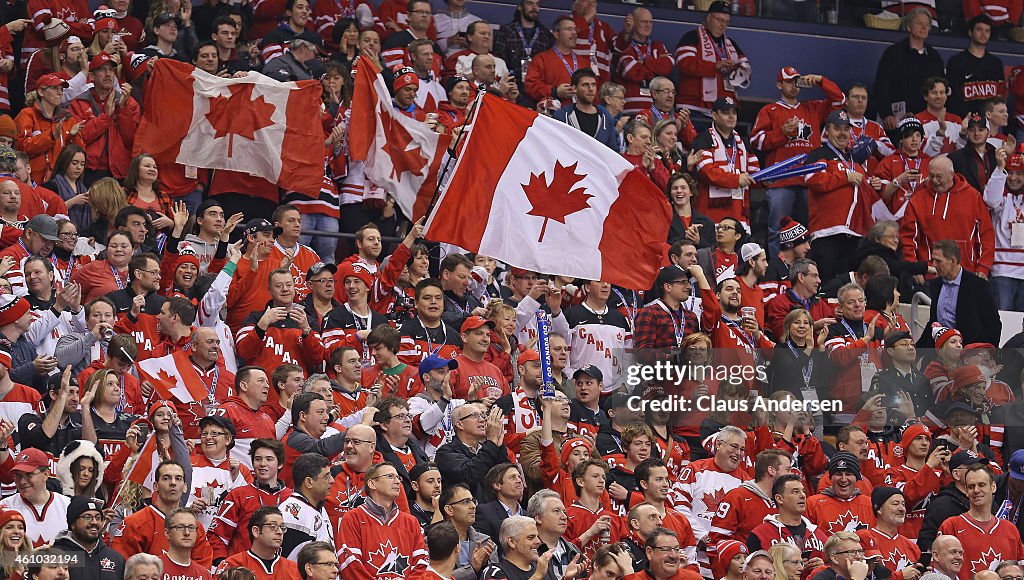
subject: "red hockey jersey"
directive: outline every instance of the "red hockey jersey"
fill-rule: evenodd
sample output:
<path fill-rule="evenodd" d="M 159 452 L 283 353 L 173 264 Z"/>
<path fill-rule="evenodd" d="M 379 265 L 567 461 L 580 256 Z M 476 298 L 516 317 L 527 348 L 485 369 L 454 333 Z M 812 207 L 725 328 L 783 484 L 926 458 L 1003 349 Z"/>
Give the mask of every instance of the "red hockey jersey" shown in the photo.
<path fill-rule="evenodd" d="M 874 526 L 875 520 L 870 497 L 858 492 L 848 499 L 841 499 L 827 492 L 808 497 L 806 512 L 808 519 L 816 524 L 829 536 L 839 531 L 854 531 L 862 525 Z"/>
<path fill-rule="evenodd" d="M 617 69 L 617 78 L 622 82 L 625 89 L 625 111 L 628 115 L 650 108 L 653 102 L 649 86 L 650 81 L 659 76 L 667 77 L 672 73 L 673 61 L 672 57 L 663 44 L 649 38 L 646 42 L 641 43 L 631 39 L 619 58 Z"/>
<path fill-rule="evenodd" d="M 900 534 L 914 540 L 918 538 L 928 503 L 933 495 L 938 493 L 942 485 L 941 472 L 926 466 L 919 470 L 909 467 L 905 463 L 886 470 L 885 485 L 902 490 L 907 506 L 906 522 L 899 529 Z"/>
<path fill-rule="evenodd" d="M 762 108 L 758 113 L 751 137 L 751 145 L 759 150 L 766 156 L 765 163 L 769 166 L 797 155 L 807 153 L 821 145 L 821 135 L 823 123 L 830 112 L 843 107 L 846 101 L 845 94 L 835 83 L 823 77 L 821 87 L 827 98 L 804 101 L 793 105 L 781 99 Z M 800 176 L 771 182 L 770 187 L 786 187 L 792 185 L 803 185 L 803 180 Z M 794 117 L 799 120 L 796 135 L 787 135 L 783 130 L 783 126 Z"/>
<path fill-rule="evenodd" d="M 777 514 L 777 509 L 772 498 L 766 497 L 753 481 L 745 481 L 742 485 L 728 492 L 720 503 L 711 521 L 710 538 L 710 545 L 714 545 L 723 540 L 735 539 L 746 545 L 747 537 L 753 529 L 762 524 L 766 516 Z"/>
<path fill-rule="evenodd" d="M 949 534 L 957 536 L 964 548 L 963 565 L 960 571 L 959 580 L 970 580 L 976 572 L 988 569 L 997 562 L 1003 560 L 1017 560 L 1024 559 L 1024 549 L 1019 532 L 1012 522 L 994 517 L 985 522 L 981 522 L 964 513 L 947 519 L 939 527 L 939 535 Z"/>
<path fill-rule="evenodd" d="M 363 580 L 401 578 L 425 567 L 428 563 L 423 533 L 417 518 L 392 506 L 391 512 L 383 516 L 373 513 L 381 508 L 368 502 L 350 511 L 342 518 L 337 536 L 338 552 L 341 562 L 341 578 Z"/>
<path fill-rule="evenodd" d="M 247 551 L 252 546 L 248 531 L 248 523 L 253 513 L 262 506 L 277 506 L 291 495 L 293 489 L 282 486 L 274 492 L 252 483 L 230 490 L 221 501 L 219 512 L 208 529 L 207 536 L 215 560 L 225 558 L 230 555 Z"/>

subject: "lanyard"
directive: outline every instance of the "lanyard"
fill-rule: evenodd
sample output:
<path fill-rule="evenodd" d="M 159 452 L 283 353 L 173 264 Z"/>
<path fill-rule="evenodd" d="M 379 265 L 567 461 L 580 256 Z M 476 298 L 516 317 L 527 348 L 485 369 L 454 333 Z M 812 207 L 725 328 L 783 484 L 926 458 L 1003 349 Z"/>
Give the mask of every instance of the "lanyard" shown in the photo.
<path fill-rule="evenodd" d="M 71 280 L 70 279 L 70 275 L 71 277 L 74 267 L 74 255 L 69 256 L 68 265 L 64 279 L 64 284 L 70 284 Z"/>
<path fill-rule="evenodd" d="M 570 55 L 572 59 L 572 65 L 570 69 L 569 63 L 565 60 L 565 57 L 557 47 L 552 47 L 555 52 L 559 57 L 564 67 L 565 66 L 569 73 L 570 77 L 575 73 L 578 68 L 578 60 L 575 52 L 570 51 Z"/>
<path fill-rule="evenodd" d="M 642 63 L 651 53 L 652 47 L 650 39 L 649 39 L 640 45 L 635 41 L 631 41 L 631 44 L 635 51 L 639 56 Z M 641 45 L 644 49 L 641 53 Z"/>
<path fill-rule="evenodd" d="M 119 378 L 121 390 L 120 396 L 120 400 L 118 404 L 115 408 L 116 413 L 121 414 L 126 407 L 125 383 L 123 375 Z"/>
<path fill-rule="evenodd" d="M 1010 197 L 1015 211 L 1015 215 L 1014 222 L 1024 222 L 1024 204 L 1018 203 L 1024 201 L 1024 196 L 1017 194 L 1011 194 Z"/>
<path fill-rule="evenodd" d="M 337 0 L 334 1 L 339 11 L 341 17 L 346 18 L 350 18 L 354 16 L 355 12 L 353 6 L 354 2 L 352 1 L 345 3 L 344 8 L 342 3 Z"/>
<path fill-rule="evenodd" d="M 841 152 L 833 146 L 831 142 L 826 143 L 830 149 L 835 153 L 839 160 L 849 164 L 851 164 L 851 169 L 854 169 L 855 164 L 848 160 L 845 154 Z"/>
<path fill-rule="evenodd" d="M 856 334 L 849 324 L 847 322 L 845 318 L 841 318 L 840 321 L 841 323 L 854 340 L 857 340 L 861 335 Z M 870 347 L 866 348 L 864 353 L 860 355 L 861 364 L 866 365 L 869 361 L 869 353 Z M 862 326 L 866 326 L 862 320 Z M 867 341 L 869 344 L 870 339 Z"/>
<path fill-rule="evenodd" d="M 108 265 L 111 271 L 118 286 L 118 288 L 124 290 L 125 286 L 120 277 L 116 268 L 114 268 L 108 261 Z"/>
<path fill-rule="evenodd" d="M 421 319 L 417 315 L 417 319 L 424 331 L 428 347 L 428 355 L 435 354 L 432 338 L 429 331 Z M 441 330 L 443 334 L 442 346 L 447 343 L 447 334 L 445 325 L 443 321 L 441 321 Z"/>
<path fill-rule="evenodd" d="M 650 109 L 652 117 L 655 121 L 655 122 L 660 121 L 666 118 L 666 115 L 659 111 L 654 105 Z M 731 160 L 730 163 L 731 165 Z"/>
<path fill-rule="evenodd" d="M 807 363 L 802 367 L 801 372 L 805 387 L 809 387 L 811 376 L 813 372 L 814 361 L 812 357 L 808 357 Z M 799 351 L 795 346 L 791 339 L 787 341 L 787 345 L 796 360 L 800 361 Z"/>
<path fill-rule="evenodd" d="M 633 300 L 632 305 L 628 302 L 623 294 L 618 289 L 613 287 L 612 290 L 620 300 L 627 312 L 627 316 L 630 326 L 630 330 L 634 332 L 635 319 L 639 309 L 639 305 L 638 305 L 635 291 L 633 294 Z"/>
<path fill-rule="evenodd" d="M 684 316 L 680 310 L 680 319 L 678 324 L 671 310 L 659 299 L 654 301 L 670 316 L 677 346 L 680 346 L 683 339 L 683 334 L 685 330 Z"/>
<path fill-rule="evenodd" d="M 730 171 L 735 170 L 735 162 L 738 149 L 739 148 L 735 140 L 735 133 L 730 134 L 730 141 L 732 147 L 726 146 L 726 139 L 720 136 L 715 128 L 710 129 L 713 133 L 713 135 L 718 135 L 721 139 L 723 148 L 730 153 L 727 162 Z"/>
<path fill-rule="evenodd" d="M 752 336 L 742 329 L 740 325 L 735 321 L 722 314 L 721 318 L 724 323 L 731 328 L 740 334 L 744 342 L 756 349 L 756 345 Z"/>
<path fill-rule="evenodd" d="M 529 43 L 527 43 L 521 24 L 517 22 L 515 25 L 515 29 L 523 45 L 525 56 L 528 60 L 532 55 L 532 46 L 539 36 L 538 33 L 538 27 L 536 26 L 532 27 L 533 32 Z"/>
<path fill-rule="evenodd" d="M 469 306 L 469 302 L 468 297 L 466 308 L 461 306 L 453 299 L 445 294 L 445 300 L 453 305 L 459 312 L 463 314 L 467 317 L 471 315 L 472 310 Z"/>

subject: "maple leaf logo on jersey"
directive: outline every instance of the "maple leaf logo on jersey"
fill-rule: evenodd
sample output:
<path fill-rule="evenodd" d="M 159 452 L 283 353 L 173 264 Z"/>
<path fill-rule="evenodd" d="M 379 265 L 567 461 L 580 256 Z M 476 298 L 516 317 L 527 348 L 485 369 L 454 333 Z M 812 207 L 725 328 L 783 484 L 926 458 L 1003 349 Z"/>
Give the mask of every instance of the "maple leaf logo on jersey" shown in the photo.
<path fill-rule="evenodd" d="M 857 517 L 853 515 L 851 511 L 847 510 L 848 511 L 840 515 L 839 515 L 837 519 L 829 523 L 829 536 L 840 531 L 854 531 L 860 527 L 861 523 Z"/>
<path fill-rule="evenodd" d="M 255 84 L 250 83 L 229 86 L 230 97 L 219 96 L 211 98 L 209 102 L 210 111 L 205 116 L 216 132 L 213 138 L 228 137 L 227 157 L 232 157 L 233 139 L 235 135 L 251 140 L 255 140 L 255 133 L 264 128 L 273 125 L 272 115 L 276 109 L 274 105 L 266 101 L 262 95 L 253 100 L 252 95 Z"/>
<path fill-rule="evenodd" d="M 299 513 L 300 509 L 300 506 L 294 503 L 286 505 L 285 510 L 294 518 L 298 518 Z"/>
<path fill-rule="evenodd" d="M 385 110 L 382 103 L 380 113 L 380 118 L 383 126 L 384 134 L 388 137 L 385 142 L 384 150 L 390 158 L 392 163 L 391 177 L 395 178 L 400 184 L 402 173 L 407 172 L 416 176 L 421 176 L 427 161 L 423 155 L 419 146 L 408 149 L 409 145 L 413 144 L 413 137 L 398 120 L 393 119 L 391 113 Z"/>
<path fill-rule="evenodd" d="M 897 549 L 890 553 L 887 558 L 891 562 L 896 562 L 896 570 L 901 570 L 911 565 L 912 563 L 907 557 L 906 555 L 901 552 Z"/>
<path fill-rule="evenodd" d="M 369 563 L 377 570 L 378 576 L 404 577 L 404 573 L 409 566 L 408 562 L 409 557 L 399 554 L 398 550 L 392 544 L 389 539 L 385 544 L 381 545 L 379 550 L 369 554 Z"/>
<path fill-rule="evenodd" d="M 725 489 L 718 489 L 713 491 L 713 493 L 704 493 L 702 500 L 706 507 L 706 513 L 713 514 L 717 512 L 719 504 L 723 501 L 726 494 Z"/>
<path fill-rule="evenodd" d="M 108 558 L 102 558 L 99 563 L 102 570 L 114 570 L 116 566 L 114 562 Z"/>
<path fill-rule="evenodd" d="M 552 219 L 564 224 L 566 216 L 591 207 L 587 201 L 594 196 L 586 193 L 586 187 L 572 188 L 587 175 L 575 173 L 578 162 L 566 167 L 556 161 L 551 182 L 547 183 L 546 172 L 531 175 L 529 184 L 521 184 L 533 208 L 526 214 L 544 218 L 537 242 L 542 242 L 548 221 Z"/>
<path fill-rule="evenodd" d="M 1001 554 L 995 551 L 994 547 L 990 547 L 987 551 L 981 554 L 978 560 L 971 561 L 971 574 L 983 570 L 988 570 L 994 564 L 1002 560 Z"/>

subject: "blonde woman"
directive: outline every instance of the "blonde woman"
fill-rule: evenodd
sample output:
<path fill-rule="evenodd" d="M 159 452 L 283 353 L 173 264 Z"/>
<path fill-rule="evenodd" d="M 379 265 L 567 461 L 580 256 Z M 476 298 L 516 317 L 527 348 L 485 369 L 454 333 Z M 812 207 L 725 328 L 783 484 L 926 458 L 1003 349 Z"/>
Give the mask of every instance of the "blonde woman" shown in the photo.
<path fill-rule="evenodd" d="M 491 331 L 491 342 L 485 357 L 486 361 L 492 363 L 500 369 L 510 384 L 514 384 L 515 377 L 516 361 L 518 354 L 518 340 L 516 336 L 516 312 L 514 308 L 505 303 L 500 299 L 491 299 L 485 307 L 485 318 L 494 322 L 496 327 Z"/>
<path fill-rule="evenodd" d="M 12 510 L 2 510 L 0 514 L 0 566 L 5 577 L 11 580 L 24 578 L 25 566 L 16 562 L 16 557 L 33 553 L 31 542 L 27 541 L 25 533 L 26 528 L 24 518 L 19 512 Z"/>
<path fill-rule="evenodd" d="M 97 243 L 106 244 L 109 236 L 113 231 L 115 217 L 120 210 L 128 205 L 126 193 L 122 187 L 115 179 L 108 177 L 97 180 L 89 189 L 88 193 L 90 206 L 92 210 L 91 219 L 91 227 L 87 235 L 93 238 Z"/>
<path fill-rule="evenodd" d="M 795 544 L 787 542 L 784 542 L 773 545 L 768 551 L 773 558 L 775 573 L 775 580 L 800 580 L 804 564 L 800 549 Z"/>

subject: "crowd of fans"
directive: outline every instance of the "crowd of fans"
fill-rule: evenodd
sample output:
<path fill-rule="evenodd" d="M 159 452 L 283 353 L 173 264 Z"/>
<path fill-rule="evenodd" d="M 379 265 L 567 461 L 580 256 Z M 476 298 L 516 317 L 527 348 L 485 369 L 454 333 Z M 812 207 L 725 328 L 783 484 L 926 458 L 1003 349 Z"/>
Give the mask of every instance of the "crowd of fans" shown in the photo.
<path fill-rule="evenodd" d="M 453 0 L 436 11 L 427 1 L 304 0 L 204 3 L 152 0 L 140 20 L 127 0 L 89 12 L 81 0 L 31 0 L 8 5 L 0 38 L 0 167 L 0 570 L 10 578 L 248 579 L 337 578 L 804 580 L 1023 580 L 1024 441 L 1019 424 L 1023 358 L 1000 352 L 1000 310 L 1024 310 L 1024 155 L 1018 152 L 1007 96 L 1024 104 L 1024 83 L 985 49 L 991 33 L 1016 15 L 990 0 L 969 21 L 970 47 L 946 62 L 926 43 L 934 14 L 928 5 L 906 10 L 907 39 L 887 48 L 873 83 L 839 87 L 825 76 L 785 67 L 775 74 L 781 98 L 761 108 L 748 138 L 737 133 L 739 100 L 757 66 L 728 35 L 732 5 L 718 0 L 672 51 L 652 38 L 653 15 L 638 6 L 619 32 L 598 18 L 596 0 L 580 0 L 549 29 L 540 22 L 539 0 L 521 0 L 510 21 L 495 28 Z M 429 240 L 347 153 L 353 67 L 361 56 L 381 65 L 397 111 L 443 132 L 458 132 L 480 90 L 553 116 L 624 156 L 664 191 L 673 210 L 664 266 L 649 290 L 519 268 Z M 160 163 L 132 148 L 144 106 L 171 107 L 148 77 L 159 57 L 193 62 L 197 75 L 321 82 L 325 181 L 318 196 L 288 192 L 249 174 Z M 900 313 L 901 300 L 920 290 L 932 299 L 928 326 L 918 338 Z M 757 170 L 802 154 L 821 170 L 773 181 L 758 179 Z M 554 394 L 545 392 L 536 315 L 548 314 Z M 767 216 L 751 213 L 750 188 L 766 188 Z M 640 377 L 636 371 L 667 365 L 678 370 L 670 377 Z M 800 101 L 801 90 L 814 88 L 825 98 Z M 751 240 L 766 225 L 764 246 Z"/>

